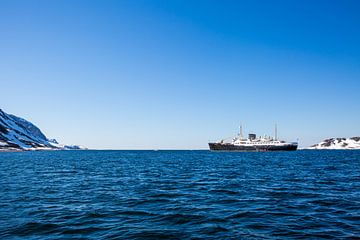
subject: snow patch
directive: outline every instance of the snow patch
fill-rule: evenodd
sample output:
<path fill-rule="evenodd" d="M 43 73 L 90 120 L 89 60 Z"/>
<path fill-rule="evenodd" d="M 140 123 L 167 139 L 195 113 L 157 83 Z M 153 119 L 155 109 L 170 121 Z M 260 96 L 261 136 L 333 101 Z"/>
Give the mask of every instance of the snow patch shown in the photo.
<path fill-rule="evenodd" d="M 326 139 L 323 141 L 319 143 L 309 147 L 306 149 L 332 149 L 336 150 L 349 149 L 360 149 L 360 137 L 353 137 L 349 138 L 332 138 Z"/>
<path fill-rule="evenodd" d="M 73 145 L 68 145 L 60 144 L 54 139 L 49 139 L 42 133 L 40 129 L 30 122 L 24 119 L 4 112 L 0 108 L 0 150 L 14 150 L 12 149 L 21 150 L 50 150 L 87 149 L 81 146 Z"/>

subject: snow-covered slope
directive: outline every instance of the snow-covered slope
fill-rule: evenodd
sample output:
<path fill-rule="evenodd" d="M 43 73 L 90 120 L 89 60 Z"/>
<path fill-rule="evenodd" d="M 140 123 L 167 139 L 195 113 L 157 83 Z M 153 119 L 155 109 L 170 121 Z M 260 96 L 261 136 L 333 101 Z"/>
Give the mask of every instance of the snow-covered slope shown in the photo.
<path fill-rule="evenodd" d="M 360 149 L 360 137 L 353 137 L 349 138 L 333 138 L 327 139 L 323 141 L 308 148 L 309 149 Z"/>
<path fill-rule="evenodd" d="M 79 146 L 71 145 L 69 146 L 60 144 L 54 139 L 49 139 L 42 133 L 40 129 L 30 122 L 22 118 L 6 113 L 0 109 L 0 151 L 13 150 L 34 150 L 69 149 L 85 149 Z"/>

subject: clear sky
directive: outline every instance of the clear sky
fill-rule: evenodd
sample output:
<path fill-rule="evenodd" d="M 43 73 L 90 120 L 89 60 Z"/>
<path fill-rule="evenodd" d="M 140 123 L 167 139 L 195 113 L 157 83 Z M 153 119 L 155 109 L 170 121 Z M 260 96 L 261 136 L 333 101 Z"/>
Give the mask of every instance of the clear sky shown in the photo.
<path fill-rule="evenodd" d="M 235 135 L 241 121 L 245 132 L 252 131 L 262 134 L 272 134 L 274 122 L 278 124 L 279 136 L 287 140 L 299 140 L 301 146 L 307 146 L 328 137 L 360 136 L 360 1 L 337 0 L 301 1 L 290 0 L 276 1 L 214 1 L 156 0 L 102 1 L 66 1 L 54 0 L 34 1 L 0 0 L 0 107 L 5 111 L 25 118 L 38 125 L 49 138 L 56 138 L 63 143 L 84 145 L 90 148 L 111 149 L 190 149 L 207 148 L 207 141 Z"/>

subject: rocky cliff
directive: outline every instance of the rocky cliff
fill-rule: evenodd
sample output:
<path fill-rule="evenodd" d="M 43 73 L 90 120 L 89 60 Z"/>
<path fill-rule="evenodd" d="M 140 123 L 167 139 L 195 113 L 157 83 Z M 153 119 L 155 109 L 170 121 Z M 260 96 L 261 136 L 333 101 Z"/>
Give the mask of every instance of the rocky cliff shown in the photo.
<path fill-rule="evenodd" d="M 76 149 L 85 149 L 79 146 L 73 145 L 66 145 L 60 144 L 54 139 L 49 139 L 43 134 L 39 128 L 30 122 L 22 118 L 6 113 L 0 109 L 0 151 L 40 150 L 53 150 Z"/>

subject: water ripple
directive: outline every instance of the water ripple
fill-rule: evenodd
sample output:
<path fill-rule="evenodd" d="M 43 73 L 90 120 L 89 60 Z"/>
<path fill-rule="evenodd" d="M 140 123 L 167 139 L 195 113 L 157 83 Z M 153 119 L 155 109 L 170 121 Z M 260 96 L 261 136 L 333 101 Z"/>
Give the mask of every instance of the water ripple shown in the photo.
<path fill-rule="evenodd" d="M 285 153 L 217 153 L 205 151 L 57 151 L 55 152 L 0 153 L 0 239 L 62 239 L 66 238 L 79 239 L 285 239 L 321 238 L 334 239 L 345 238 L 354 239 L 360 237 L 360 151 L 301 151 Z"/>

